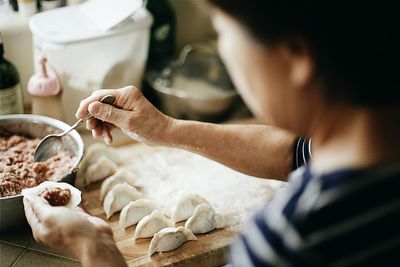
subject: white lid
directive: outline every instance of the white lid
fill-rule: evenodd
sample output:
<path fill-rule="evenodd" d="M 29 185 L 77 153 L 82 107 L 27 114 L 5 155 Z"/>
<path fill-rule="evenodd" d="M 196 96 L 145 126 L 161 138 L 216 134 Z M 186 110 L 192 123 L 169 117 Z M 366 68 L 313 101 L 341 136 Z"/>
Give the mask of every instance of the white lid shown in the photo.
<path fill-rule="evenodd" d="M 108 31 L 126 19 L 133 14 L 138 10 L 143 7 L 143 0 L 90 0 L 80 5 L 80 9 L 84 15 L 93 21 L 97 27 L 104 31 Z"/>
<path fill-rule="evenodd" d="M 105 32 L 97 26 L 93 21 L 83 14 L 79 6 L 69 6 L 37 14 L 31 17 L 29 25 L 30 29 L 34 35 L 48 42 L 61 45 L 66 44 L 90 40 L 132 31 L 132 30 L 147 27 L 152 23 L 152 16 L 143 8 L 136 12 L 129 18 L 124 21 L 111 30 Z"/>

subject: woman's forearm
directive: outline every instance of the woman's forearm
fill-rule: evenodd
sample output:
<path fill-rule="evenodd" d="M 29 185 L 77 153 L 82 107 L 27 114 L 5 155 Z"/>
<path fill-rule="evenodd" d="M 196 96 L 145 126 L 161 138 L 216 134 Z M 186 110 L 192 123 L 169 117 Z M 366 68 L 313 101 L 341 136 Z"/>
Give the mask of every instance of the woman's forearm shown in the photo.
<path fill-rule="evenodd" d="M 272 126 L 258 125 L 222 125 L 179 120 L 174 120 L 173 124 L 164 135 L 164 144 L 170 146 L 185 149 L 200 154 L 241 172 L 254 176 L 266 178 L 271 178 L 285 180 L 292 167 L 293 157 L 293 147 L 295 140 L 295 136 L 285 131 Z"/>
<path fill-rule="evenodd" d="M 89 97 L 81 102 L 77 114 L 77 118 L 84 118 L 89 113 L 94 117 L 88 124 L 95 137 L 103 138 L 107 143 L 112 141 L 110 132 L 111 126 L 116 126 L 133 138 L 150 145 L 166 145 L 186 149 L 210 158 L 239 171 L 255 176 L 268 178 L 285 179 L 292 167 L 293 151 L 295 136 L 287 132 L 271 126 L 253 125 L 220 125 L 188 121 L 176 120 L 163 114 L 150 104 L 138 89 L 130 86 L 121 89 L 111 90 L 98 90 Z M 115 98 L 115 104 L 118 108 L 99 102 L 102 97 L 112 94 Z M 108 123 L 109 124 L 98 124 L 94 118 Z"/>
<path fill-rule="evenodd" d="M 120 267 L 126 267 L 127 265 L 117 247 L 115 243 L 111 238 L 103 239 L 95 239 L 97 238 L 89 239 L 86 238 L 77 244 L 77 251 L 76 256 L 84 267 L 95 267 L 99 266 Z"/>

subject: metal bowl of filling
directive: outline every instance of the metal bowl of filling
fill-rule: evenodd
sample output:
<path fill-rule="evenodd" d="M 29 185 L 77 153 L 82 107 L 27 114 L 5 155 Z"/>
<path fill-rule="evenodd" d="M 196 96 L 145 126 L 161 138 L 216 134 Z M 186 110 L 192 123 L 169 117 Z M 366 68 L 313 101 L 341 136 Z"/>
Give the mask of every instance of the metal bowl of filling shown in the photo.
<path fill-rule="evenodd" d="M 154 71 L 150 71 L 147 76 L 147 81 L 157 96 L 160 103 L 160 109 L 167 114 L 176 118 L 190 119 L 208 121 L 218 121 L 230 115 L 235 107 L 235 104 L 240 103 L 240 98 L 231 81 L 223 64 L 218 55 L 215 45 L 207 43 L 202 43 L 184 46 L 177 59 L 173 61 L 166 67 L 158 72 Z"/>
<path fill-rule="evenodd" d="M 17 114 L 13 115 L 0 116 L 0 232 L 14 230 L 26 225 L 26 220 L 23 207 L 23 198 L 20 193 L 22 189 L 35 186 L 46 180 L 67 182 L 74 185 L 78 166 L 82 158 L 84 150 L 84 145 L 81 137 L 77 131 L 73 131 L 62 139 L 63 147 L 57 155 L 44 162 L 39 163 L 33 161 L 33 153 L 36 146 L 41 139 L 48 134 L 53 133 L 58 133 L 67 130 L 70 126 L 58 120 L 43 116 L 23 114 Z"/>

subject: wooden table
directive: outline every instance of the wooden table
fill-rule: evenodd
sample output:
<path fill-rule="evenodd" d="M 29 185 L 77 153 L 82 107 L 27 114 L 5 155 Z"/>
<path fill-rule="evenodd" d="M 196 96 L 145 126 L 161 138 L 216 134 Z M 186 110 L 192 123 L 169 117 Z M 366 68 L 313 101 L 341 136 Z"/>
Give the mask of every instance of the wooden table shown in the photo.
<path fill-rule="evenodd" d="M 215 230 L 207 234 L 197 235 L 198 240 L 186 242 L 182 247 L 169 252 L 154 254 L 151 258 L 147 255 L 150 239 L 138 239 L 135 244 L 132 237 L 136 226 L 125 229 L 121 229 L 118 224 L 119 214 L 114 214 L 108 221 L 113 231 L 117 245 L 129 266 L 220 266 L 226 263 L 228 249 L 241 229 L 241 223 L 222 229 Z M 218 206 L 220 211 L 226 209 L 227 215 L 233 210 L 236 214 L 241 212 L 240 208 L 229 207 L 229 203 L 222 205 L 217 205 L 224 194 L 234 202 L 231 196 L 235 196 L 249 202 L 243 213 L 249 213 L 249 208 L 264 200 L 271 198 L 279 186 L 271 186 L 272 181 L 263 179 L 249 177 L 236 172 L 204 158 L 190 153 L 171 150 L 171 153 L 175 153 L 178 162 L 180 160 L 179 153 L 184 153 L 180 156 L 187 161 L 175 164 L 168 162 L 168 167 L 165 171 L 172 169 L 179 169 L 179 164 L 183 164 L 182 171 L 203 169 L 202 164 L 206 165 L 204 173 L 208 174 L 213 171 L 220 176 L 233 176 L 225 181 L 216 180 L 225 178 L 211 178 L 214 180 L 207 180 L 207 175 L 196 175 L 210 183 L 210 189 L 199 193 L 212 203 L 214 207 Z M 167 148 L 141 148 L 143 152 L 137 152 L 136 145 L 116 149 L 126 158 L 131 160 L 130 165 L 135 163 L 138 169 L 151 168 L 143 165 L 149 159 L 143 159 L 138 156 L 144 153 L 149 157 L 156 153 L 158 158 L 162 156 L 169 158 Z M 88 186 L 83 193 L 83 207 L 88 213 L 106 219 L 99 199 L 101 182 Z M 195 189 L 201 190 L 195 174 L 193 174 L 191 183 Z M 176 183 L 177 175 L 167 175 L 163 182 L 168 183 L 170 178 L 171 183 Z M 146 191 L 146 186 L 154 186 L 149 184 L 144 186 L 143 192 L 145 197 L 152 198 L 153 194 Z M 143 182 L 154 183 L 154 178 L 146 178 Z M 221 182 L 224 188 L 215 188 Z M 193 168 L 186 166 L 193 161 Z M 214 195 L 220 191 L 222 195 Z M 232 192 L 236 188 L 237 192 Z"/>

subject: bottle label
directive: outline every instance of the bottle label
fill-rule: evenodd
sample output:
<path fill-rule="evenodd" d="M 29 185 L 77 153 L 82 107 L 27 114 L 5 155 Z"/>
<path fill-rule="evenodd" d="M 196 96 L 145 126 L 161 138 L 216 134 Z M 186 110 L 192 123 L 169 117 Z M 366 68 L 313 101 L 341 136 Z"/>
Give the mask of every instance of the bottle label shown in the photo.
<path fill-rule="evenodd" d="M 19 84 L 16 84 L 18 85 L 8 88 L 4 89 L 0 89 L 0 115 L 14 114 L 19 113 L 23 113 L 22 92 Z"/>

